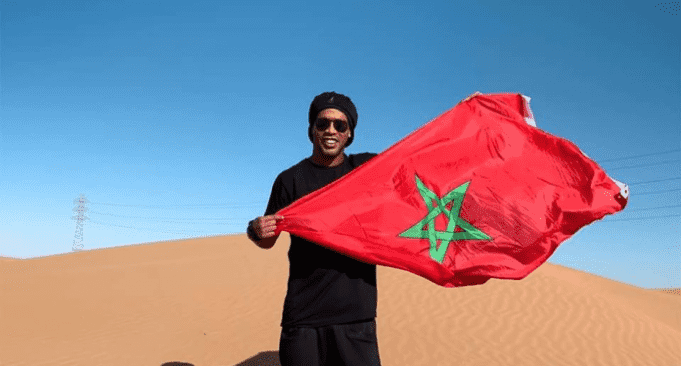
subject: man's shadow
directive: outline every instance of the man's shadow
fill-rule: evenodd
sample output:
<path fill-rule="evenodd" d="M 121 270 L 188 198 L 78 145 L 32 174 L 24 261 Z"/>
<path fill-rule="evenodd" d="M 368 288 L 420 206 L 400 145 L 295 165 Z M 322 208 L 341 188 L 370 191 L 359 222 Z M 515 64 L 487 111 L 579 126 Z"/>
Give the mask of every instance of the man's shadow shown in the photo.
<path fill-rule="evenodd" d="M 261 352 L 235 365 L 236 366 L 281 366 L 278 349 L 277 351 L 269 351 Z"/>
<path fill-rule="evenodd" d="M 279 358 L 279 351 L 266 351 L 265 352 L 261 352 L 233 366 L 281 366 Z M 195 366 L 191 363 L 174 361 L 164 363 L 160 366 Z"/>

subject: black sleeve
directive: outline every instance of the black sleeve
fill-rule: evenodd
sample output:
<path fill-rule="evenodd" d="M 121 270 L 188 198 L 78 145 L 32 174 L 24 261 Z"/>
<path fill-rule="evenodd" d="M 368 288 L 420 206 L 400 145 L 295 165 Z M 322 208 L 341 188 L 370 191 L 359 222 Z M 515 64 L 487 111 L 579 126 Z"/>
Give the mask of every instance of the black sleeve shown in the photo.
<path fill-rule="evenodd" d="M 267 207 L 264 216 L 275 214 L 278 211 L 287 206 L 291 203 L 291 198 L 287 190 L 284 185 L 281 173 L 275 180 L 272 189 Z"/>

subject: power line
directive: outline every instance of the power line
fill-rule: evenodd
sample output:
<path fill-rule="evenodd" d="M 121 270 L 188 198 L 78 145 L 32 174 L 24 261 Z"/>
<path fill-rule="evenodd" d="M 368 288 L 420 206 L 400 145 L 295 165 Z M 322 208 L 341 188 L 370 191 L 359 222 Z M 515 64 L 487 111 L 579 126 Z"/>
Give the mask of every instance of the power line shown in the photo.
<path fill-rule="evenodd" d="M 241 208 L 262 207 L 262 203 L 247 203 L 238 205 L 228 204 L 198 204 L 176 205 L 147 205 L 121 204 L 101 202 L 90 202 L 90 204 L 106 206 L 121 207 L 152 208 L 162 208 L 166 209 L 173 208 L 182 209 L 215 208 Z M 248 218 L 196 218 L 192 219 L 178 218 L 165 218 L 120 215 L 97 212 L 90 212 L 96 214 L 117 217 L 153 220 L 153 222 L 176 223 L 188 223 L 204 221 L 213 221 L 210 223 L 228 223 L 228 221 L 242 221 L 246 222 Z M 163 231 L 103 223 L 99 222 L 92 222 L 100 225 L 157 232 L 183 234 L 191 232 L 200 233 L 204 231 L 189 231 L 177 232 Z M 661 155 L 681 151 L 681 148 L 669 151 L 638 155 L 614 159 L 602 160 L 599 162 L 605 162 L 618 161 L 641 157 Z M 620 169 L 655 166 L 678 162 L 681 160 L 677 159 L 660 162 L 620 167 L 609 169 L 611 171 Z M 677 180 L 681 179 L 681 177 L 674 177 L 665 179 L 636 182 L 629 184 L 630 186 L 643 184 L 654 183 Z M 635 196 L 647 195 L 681 191 L 681 189 L 671 189 L 667 190 L 634 193 Z M 677 215 L 659 216 L 641 218 L 621 219 L 609 220 L 606 222 L 617 221 L 630 221 L 669 217 L 676 217 Z M 677 205 L 668 206 L 628 210 L 628 212 L 681 207 Z"/>
<path fill-rule="evenodd" d="M 636 182 L 632 183 L 628 183 L 629 186 L 643 184 L 654 183 L 666 181 L 676 180 L 680 180 L 681 178 L 681 177 L 676 177 L 674 178 L 662 179 L 658 180 L 648 181 Z"/>
<path fill-rule="evenodd" d="M 653 153 L 638 155 L 632 156 L 613 159 L 600 160 L 597 162 L 601 163 L 604 162 L 619 161 L 629 159 L 642 157 L 651 156 L 661 155 L 670 153 L 679 152 L 681 151 L 681 149 L 677 149 L 673 150 L 669 150 L 671 151 Z"/>
<path fill-rule="evenodd" d="M 150 220 L 153 222 L 182 222 L 186 221 L 189 223 L 197 221 L 218 221 L 218 222 L 231 220 L 238 221 L 247 221 L 251 218 L 186 218 L 164 217 L 153 217 L 135 216 L 121 215 L 91 211 L 90 214 L 94 214 L 124 218 L 141 219 Z M 650 210 L 672 208 L 676 208 L 681 207 L 681 205 L 673 205 L 669 206 L 660 206 L 648 208 L 631 209 L 627 209 L 627 212 L 641 211 Z M 637 193 L 636 195 L 650 194 L 681 190 L 681 189 L 674 189 L 665 191 L 653 192 Z M 173 221 L 158 221 L 160 220 L 175 220 Z"/>
<path fill-rule="evenodd" d="M 222 218 L 188 218 L 166 217 L 153 217 L 137 216 L 121 215 L 92 211 L 89 213 L 94 214 L 116 217 L 151 220 L 155 222 L 180 223 L 186 222 L 211 221 L 223 222 L 228 223 L 228 221 L 248 221 L 249 218 L 226 217 Z M 673 189 L 645 192 L 632 192 L 634 197 L 637 196 L 657 194 L 681 191 L 681 187 L 677 189 Z M 661 180 L 632 183 L 632 185 L 657 182 L 661 181 L 676 180 L 681 179 L 681 178 L 670 178 Z M 138 207 L 138 205 L 127 205 L 107 204 L 111 205 L 129 207 Z M 678 207 L 676 206 L 666 206 L 661 208 Z M 202 205 L 203 206 L 210 206 L 210 204 Z M 156 206 L 159 207 L 170 207 L 168 206 Z M 164 220 L 174 220 L 172 221 L 162 221 Z M 245 208 L 245 206 L 241 206 L 240 208 Z M 628 210 L 632 212 L 636 210 Z M 655 209 L 654 207 L 649 209 Z"/>
<path fill-rule="evenodd" d="M 662 206 L 649 208 L 631 209 L 627 209 L 626 212 L 642 211 L 658 209 L 675 208 L 681 207 L 681 205 L 673 205 L 671 206 Z"/>
<path fill-rule="evenodd" d="M 653 194 L 666 193 L 668 192 L 681 191 L 681 189 L 669 189 L 671 190 L 656 191 L 648 192 L 644 192 L 638 193 L 632 192 L 634 196 L 646 195 Z"/>
<path fill-rule="evenodd" d="M 103 223 L 95 221 L 90 221 L 95 224 L 106 226 L 124 228 L 145 231 L 157 232 L 161 233 L 180 234 L 186 235 L 192 233 L 205 233 L 205 231 L 195 230 L 173 231 L 167 231 L 169 230 L 161 231 L 152 229 L 127 226 Z M 635 218 L 621 219 L 615 219 L 603 221 L 602 222 L 635 221 L 659 218 L 676 217 L 680 217 L 681 215 L 663 215 L 661 216 L 656 216 Z M 633 209 L 627 210 L 627 212 L 641 211 L 671 208 L 676 208 L 681 207 L 681 205 L 672 205 L 670 206 L 662 206 L 649 208 Z M 173 221 L 157 221 L 160 222 L 166 222 L 173 223 Z M 246 221 L 244 219 L 244 224 Z"/>
<path fill-rule="evenodd" d="M 248 221 L 248 218 L 233 218 L 235 217 L 227 218 L 191 218 L 157 217 L 132 216 L 124 215 L 119 215 L 107 213 L 103 213 L 94 211 L 90 211 L 91 214 L 95 214 L 109 216 L 124 218 L 144 219 L 155 220 L 168 220 L 191 221 L 213 221 L 236 220 L 244 220 Z"/>
<path fill-rule="evenodd" d="M 169 230 L 161 231 L 153 229 L 133 227 L 129 226 L 117 225 L 104 223 L 93 221 L 91 221 L 91 223 L 100 225 L 104 226 L 131 229 L 142 231 L 148 231 L 161 233 L 178 234 L 186 235 L 190 233 L 205 233 L 205 231 L 190 230 L 180 231 L 167 231 Z"/>
<path fill-rule="evenodd" d="M 160 223 L 185 224 L 185 225 L 189 224 L 193 224 L 195 225 L 200 223 L 195 223 L 184 221 L 159 220 L 153 220 L 149 222 Z M 209 224 L 235 224 L 235 222 L 234 221 L 230 222 L 224 221 L 220 221 L 216 222 L 212 222 Z M 243 222 L 244 226 L 248 223 L 249 219 L 241 219 L 236 221 L 236 223 Z"/>
<path fill-rule="evenodd" d="M 135 230 L 169 234 L 190 235 L 199 233 L 204 234 L 207 232 L 204 230 L 187 230 L 179 231 L 161 230 L 120 225 L 111 224 L 94 221 L 91 221 L 92 224 L 101 225 L 101 226 L 122 228 Z M 635 218 L 615 219 L 611 219 L 600 221 L 606 223 L 611 222 L 634 221 L 639 221 L 651 219 L 675 217 L 681 217 L 681 213 L 676 215 L 667 215 L 644 217 Z M 669 208 L 681 207 L 681 205 L 675 205 L 673 206 L 665 206 L 659 207 L 628 210 L 629 212 L 636 211 L 640 211 L 656 209 Z"/>
<path fill-rule="evenodd" d="M 155 208 L 183 208 L 190 209 L 216 207 L 217 208 L 240 208 L 261 207 L 263 206 L 262 202 L 251 202 L 239 204 L 197 204 L 175 205 L 147 205 L 125 204 L 121 204 L 102 202 L 89 202 L 90 204 L 107 206 L 122 207 Z M 681 152 L 681 148 L 668 151 L 646 154 L 632 156 L 614 159 L 601 160 L 597 161 L 600 163 L 605 162 L 619 161 L 633 158 L 660 155 L 677 152 Z M 675 160 L 671 160 L 659 162 L 644 164 L 619 167 L 608 169 L 610 171 L 622 169 L 644 167 L 662 165 L 681 161 L 679 158 Z M 630 186 L 639 184 L 643 184 L 681 179 L 680 177 L 666 179 L 638 182 L 627 184 Z"/>
<path fill-rule="evenodd" d="M 675 159 L 677 160 L 671 160 L 660 162 L 653 163 L 649 164 L 635 165 L 622 167 L 618 167 L 609 169 L 606 170 L 611 171 L 630 168 L 644 167 L 662 165 L 670 163 L 679 162 L 681 161 L 680 159 Z"/>
<path fill-rule="evenodd" d="M 677 215 L 671 215 L 655 216 L 639 218 L 619 219 L 605 220 L 600 222 L 613 222 L 626 221 L 630 221 L 643 220 L 660 218 L 673 217 L 681 217 L 681 214 Z"/>
<path fill-rule="evenodd" d="M 219 204 L 200 204 L 178 205 L 143 205 L 121 204 L 108 203 L 96 202 L 90 202 L 90 204 L 107 206 L 126 207 L 153 208 L 182 208 L 191 209 L 211 207 L 234 208 L 257 207 L 263 207 L 263 203 L 248 203 L 239 205 Z"/>

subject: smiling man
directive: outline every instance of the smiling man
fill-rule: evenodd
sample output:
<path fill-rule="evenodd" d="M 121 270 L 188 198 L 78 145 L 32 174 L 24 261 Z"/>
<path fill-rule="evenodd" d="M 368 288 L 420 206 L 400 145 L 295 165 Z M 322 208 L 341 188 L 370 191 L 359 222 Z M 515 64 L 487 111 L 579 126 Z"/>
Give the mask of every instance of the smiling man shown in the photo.
<path fill-rule="evenodd" d="M 363 263 L 291 234 L 291 243 L 288 255 L 290 263 L 287 295 L 284 302 L 279 352 L 281 365 L 380 365 L 377 342 L 375 321 L 377 305 L 376 266 Z M 267 249 L 272 247 L 278 239 L 275 235 L 276 221 L 281 218 L 276 212 L 304 196 L 333 182 L 376 155 L 372 153 L 346 155 L 344 149 L 352 143 L 358 115 L 353 102 L 344 95 L 333 92 L 325 92 L 315 97 L 311 104 L 308 117 L 308 136 L 313 145 L 312 155 L 279 174 L 275 180 L 264 216 L 256 218 L 249 223 L 248 236 L 259 247 Z"/>

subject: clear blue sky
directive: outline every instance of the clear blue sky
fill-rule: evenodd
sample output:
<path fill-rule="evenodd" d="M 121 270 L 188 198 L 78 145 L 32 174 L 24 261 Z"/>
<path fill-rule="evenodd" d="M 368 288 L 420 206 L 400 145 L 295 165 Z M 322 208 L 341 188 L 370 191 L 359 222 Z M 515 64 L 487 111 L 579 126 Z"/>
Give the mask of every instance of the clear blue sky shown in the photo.
<path fill-rule="evenodd" d="M 244 232 L 248 220 L 263 214 L 275 175 L 310 155 L 313 148 L 307 137 L 307 112 L 313 96 L 330 89 L 350 96 L 360 111 L 355 141 L 346 153 L 381 152 L 473 92 L 518 92 L 531 97 L 537 126 L 575 143 L 614 178 L 630 185 L 631 199 L 625 211 L 588 226 L 562 244 L 549 261 L 642 287 L 681 287 L 681 252 L 679 226 L 681 219 L 681 67 L 679 2 L 635 1 L 492 2 L 420 1 L 293 2 L 275 1 L 16 1 L 4 1 L 1 8 L 0 255 L 24 258 L 71 252 L 74 239 L 73 200 L 82 192 L 91 202 L 84 228 L 84 249 Z"/>

